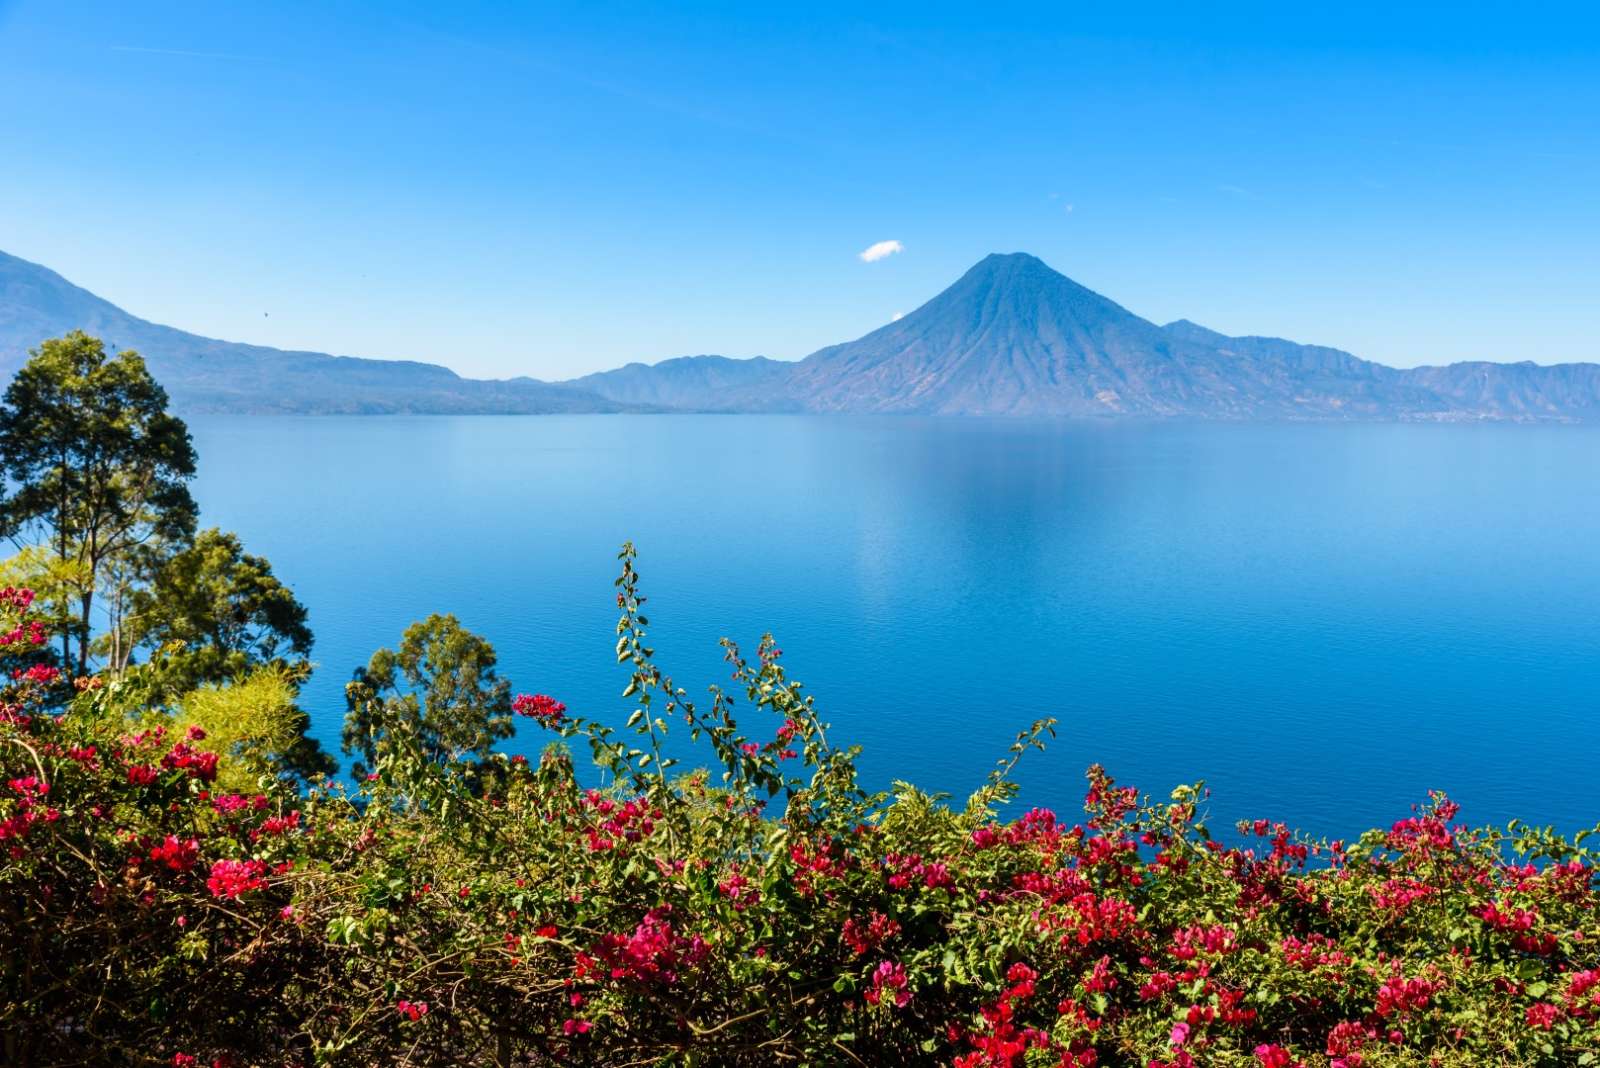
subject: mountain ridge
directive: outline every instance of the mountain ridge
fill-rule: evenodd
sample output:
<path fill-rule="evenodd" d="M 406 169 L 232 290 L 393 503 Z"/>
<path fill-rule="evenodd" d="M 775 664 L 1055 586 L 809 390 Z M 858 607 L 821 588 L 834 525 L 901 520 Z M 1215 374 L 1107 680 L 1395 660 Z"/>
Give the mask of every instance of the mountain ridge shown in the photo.
<path fill-rule="evenodd" d="M 769 382 L 766 393 L 677 398 L 680 404 L 708 410 L 783 410 L 821 412 L 1234 419 L 1600 421 L 1600 365 L 1470 362 L 1410 369 L 1389 367 L 1335 348 L 1260 336 L 1228 336 L 1183 318 L 1161 327 L 1057 272 L 1027 252 L 988 255 L 945 290 L 914 311 L 849 342 L 826 347 L 795 363 L 787 379 Z M 591 376 L 579 381 L 605 395 L 609 381 Z"/>
<path fill-rule="evenodd" d="M 79 328 L 104 339 L 110 347 L 138 350 L 179 410 L 188 412 L 338 414 L 511 414 L 559 412 L 610 412 L 634 410 L 631 406 L 586 392 L 535 380 L 472 380 L 439 365 L 407 360 L 379 360 L 275 348 L 208 338 L 138 318 L 43 266 L 0 251 L 0 375 L 7 380 L 41 341 Z"/>
<path fill-rule="evenodd" d="M 525 377 L 497 380 L 468 379 L 441 365 L 409 360 L 375 360 L 220 341 L 140 319 L 40 265 L 0 252 L 0 375 L 9 376 L 41 340 L 80 328 L 141 352 L 182 412 L 516 414 L 672 411 L 1006 415 L 1100 418 L 1471 420 L 1600 422 L 1600 365 L 1471 362 L 1407 369 L 1390 368 L 1335 348 L 1260 336 L 1228 336 L 1183 318 L 1159 326 L 1024 253 L 991 253 L 919 308 L 854 340 L 825 347 L 798 361 L 700 355 L 627 365 L 558 383 Z"/>

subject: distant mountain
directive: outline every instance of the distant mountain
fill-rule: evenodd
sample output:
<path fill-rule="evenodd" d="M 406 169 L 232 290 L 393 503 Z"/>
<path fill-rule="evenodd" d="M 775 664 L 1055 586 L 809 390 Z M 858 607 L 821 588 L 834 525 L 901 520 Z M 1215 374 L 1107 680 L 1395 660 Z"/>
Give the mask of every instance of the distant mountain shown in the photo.
<path fill-rule="evenodd" d="M 526 379 L 495 381 L 466 380 L 444 367 L 420 362 L 372 360 L 276 349 L 209 339 L 140 319 L 40 266 L 0 252 L 0 382 L 8 379 L 41 341 L 80 328 L 107 341 L 109 346 L 139 350 L 180 411 L 250 413 L 509 413 L 598 412 L 628 410 L 631 406 L 578 389 Z"/>
<path fill-rule="evenodd" d="M 439 365 L 287 351 L 208 339 L 141 320 L 37 265 L 0 253 L 0 376 L 8 377 L 41 340 L 79 328 L 142 353 L 181 411 L 340 413 L 524 413 L 638 411 L 875 413 L 1229 419 L 1338 419 L 1600 421 L 1600 364 L 1474 363 L 1398 370 L 1338 350 L 1267 337 L 1229 337 L 1183 319 L 1160 327 L 1065 277 L 1029 254 L 991 254 L 919 309 L 854 341 L 825 348 L 797 362 L 702 355 L 631 365 L 557 384 L 526 378 L 492 381 L 468 380 Z"/>
<path fill-rule="evenodd" d="M 1182 416 L 1232 419 L 1374 415 L 1401 403 L 1408 412 L 1432 403 L 1416 391 L 1381 388 L 1385 376 L 1371 365 L 1329 350 L 1288 360 L 1251 349 L 1227 347 L 1230 340 L 1191 325 L 1166 330 L 1063 276 L 1028 254 L 989 255 L 941 294 L 912 313 L 857 340 L 821 350 L 797 366 L 792 387 L 811 410 L 1074 416 Z"/>
<path fill-rule="evenodd" d="M 712 354 L 673 358 L 651 365 L 632 363 L 618 369 L 596 373 L 564 383 L 619 402 L 695 411 L 730 411 L 754 408 L 766 410 L 784 406 L 780 398 L 796 364 L 760 357 L 737 359 Z"/>
<path fill-rule="evenodd" d="M 624 392 L 608 375 L 588 376 L 577 384 L 614 399 L 651 399 L 685 409 L 1093 417 L 1123 416 L 1222 419 L 1350 419 L 1600 421 L 1600 364 L 1556 365 L 1468 363 L 1400 371 L 1339 350 L 1266 337 L 1229 337 L 1183 319 L 1160 327 L 1056 272 L 1030 254 L 990 255 L 919 309 L 852 342 L 827 347 L 796 363 L 736 369 L 737 361 L 721 361 L 716 382 L 685 376 L 673 360 L 653 367 L 629 365 Z"/>
<path fill-rule="evenodd" d="M 1409 382 L 1430 390 L 1446 400 L 1455 411 L 1491 418 L 1526 421 L 1600 421 L 1600 365 L 1589 363 L 1539 365 L 1528 361 L 1508 364 L 1477 361 L 1456 363 L 1440 367 L 1421 367 L 1403 372 Z"/>

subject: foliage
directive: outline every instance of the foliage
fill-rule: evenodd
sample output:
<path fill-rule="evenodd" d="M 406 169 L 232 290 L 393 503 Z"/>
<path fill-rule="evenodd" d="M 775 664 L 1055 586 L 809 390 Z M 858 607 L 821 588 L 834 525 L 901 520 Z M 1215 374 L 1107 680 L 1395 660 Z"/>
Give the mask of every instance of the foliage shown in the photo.
<path fill-rule="evenodd" d="M 612 729 L 538 693 L 516 697 L 515 710 L 553 742 L 534 764 L 413 729 L 434 713 L 482 709 L 497 689 L 491 652 L 446 616 L 431 619 L 367 672 L 403 711 L 370 779 L 297 793 L 271 781 L 251 794 L 223 787 L 239 754 L 211 750 L 213 736 L 131 716 L 89 689 L 61 717 L 41 714 L 59 677 L 35 667 L 7 692 L 0 738 L 0 1026 L 5 1064 L 332 1065 L 874 1065 L 1386 1068 L 1401 1065 L 1590 1065 L 1600 1056 L 1600 857 L 1576 839 L 1533 828 L 1469 829 L 1442 795 L 1392 825 L 1349 842 L 1312 841 L 1265 820 L 1217 840 L 1203 822 L 1204 788 L 1185 785 L 1154 801 L 1091 767 L 1081 823 L 1038 809 L 1004 819 L 1015 761 L 1050 734 L 1045 722 L 1024 733 L 965 807 L 952 808 L 906 784 L 887 796 L 867 793 L 770 638 L 750 661 L 729 643 L 730 684 L 698 704 L 655 666 L 630 549 L 619 584 L 618 658 L 627 671 L 628 725 Z M 671 774 L 662 742 L 670 728 L 701 738 L 712 769 Z M 4 650 L 25 653 L 45 632 L 21 624 Z M 606 784 L 574 766 L 572 749 L 587 748 Z"/>
<path fill-rule="evenodd" d="M 31 610 L 33 616 L 56 634 L 74 626 L 76 616 L 71 603 L 77 591 L 92 582 L 84 565 L 75 559 L 62 559 L 46 545 L 26 545 L 16 553 L 0 562 L 0 586 L 30 590 L 36 595 Z"/>
<path fill-rule="evenodd" d="M 208 528 L 162 563 L 149 584 L 132 592 L 127 629 L 131 645 L 167 649 L 167 667 L 183 689 L 230 679 L 259 664 L 303 667 L 314 643 L 305 608 L 275 576 L 267 559 L 246 553 L 237 535 Z"/>
<path fill-rule="evenodd" d="M 337 772 L 337 764 L 305 735 L 309 719 L 296 703 L 298 679 L 282 666 L 261 666 L 231 682 L 206 684 L 183 695 L 171 725 L 178 734 L 197 727 L 204 732 L 206 748 L 223 755 L 215 790 L 245 794 L 263 787 L 263 782 L 282 775 L 308 779 Z"/>
<path fill-rule="evenodd" d="M 142 567 L 141 553 L 161 541 L 187 538 L 194 530 L 196 507 L 185 482 L 195 473 L 195 454 L 185 425 L 167 411 L 167 396 L 134 351 L 108 356 L 102 341 L 76 330 L 64 337 L 45 341 L 13 378 L 0 405 L 0 463 L 11 492 L 0 508 L 0 528 L 14 539 L 43 530 L 58 562 L 76 565 L 59 573 L 71 588 L 72 626 L 62 634 L 64 660 L 70 659 L 69 638 L 77 641 L 76 672 L 87 674 L 93 603 L 100 584 Z M 115 600 L 124 583 L 114 580 L 110 594 Z"/>
<path fill-rule="evenodd" d="M 487 757 L 494 743 L 512 735 L 510 683 L 497 676 L 495 651 L 487 641 L 464 628 L 454 615 L 434 614 L 406 629 L 398 650 L 379 649 L 347 686 L 348 713 L 344 733 L 344 751 L 361 755 L 355 769 L 357 776 L 367 775 L 386 750 L 393 756 L 404 743 L 413 744 L 426 762 L 455 766 L 466 760 Z"/>

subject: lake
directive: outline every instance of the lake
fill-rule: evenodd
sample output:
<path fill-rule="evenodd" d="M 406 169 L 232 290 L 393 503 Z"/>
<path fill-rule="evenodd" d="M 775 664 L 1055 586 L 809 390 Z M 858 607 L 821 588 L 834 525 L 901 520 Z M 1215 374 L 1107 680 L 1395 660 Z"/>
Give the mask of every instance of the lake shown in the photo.
<path fill-rule="evenodd" d="M 1204 778 L 1212 788 L 1213 827 L 1256 815 L 1339 836 L 1402 818 L 1432 787 L 1450 791 L 1471 823 L 1524 819 L 1571 829 L 1600 821 L 1600 428 L 1514 426 L 1105 424 L 956 419 L 672 415 L 503 417 L 213 417 L 193 419 L 203 523 L 237 531 L 309 607 L 319 667 L 304 697 L 319 739 L 336 751 L 349 671 L 428 612 L 452 612 L 493 642 L 517 691 L 550 692 L 583 714 L 626 718 L 614 648 L 616 550 L 634 539 L 659 661 L 693 694 L 727 677 L 717 639 L 727 634 L 750 648 L 770 629 L 841 739 L 861 743 L 869 785 L 900 778 L 965 799 L 1020 729 L 1042 715 L 1060 718 L 1060 738 L 1022 764 L 1023 800 L 1076 814 L 1089 762 L 1162 798 L 1175 784 Z M 508 750 L 535 754 L 548 738 L 522 720 Z"/>

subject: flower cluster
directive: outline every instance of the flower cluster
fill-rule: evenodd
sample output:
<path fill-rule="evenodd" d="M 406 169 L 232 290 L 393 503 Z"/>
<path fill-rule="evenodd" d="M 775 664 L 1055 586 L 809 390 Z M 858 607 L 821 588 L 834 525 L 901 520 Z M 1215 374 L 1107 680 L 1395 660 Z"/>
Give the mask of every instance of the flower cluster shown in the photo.
<path fill-rule="evenodd" d="M 223 859 L 212 864 L 207 886 L 212 896 L 219 898 L 238 898 L 249 892 L 263 888 L 266 884 L 265 877 L 269 867 L 260 860 L 243 860 Z"/>
<path fill-rule="evenodd" d="M 517 714 L 529 717 L 549 725 L 558 725 L 564 720 L 567 706 L 563 703 L 543 694 L 529 695 L 524 694 L 514 697 L 511 708 Z"/>

